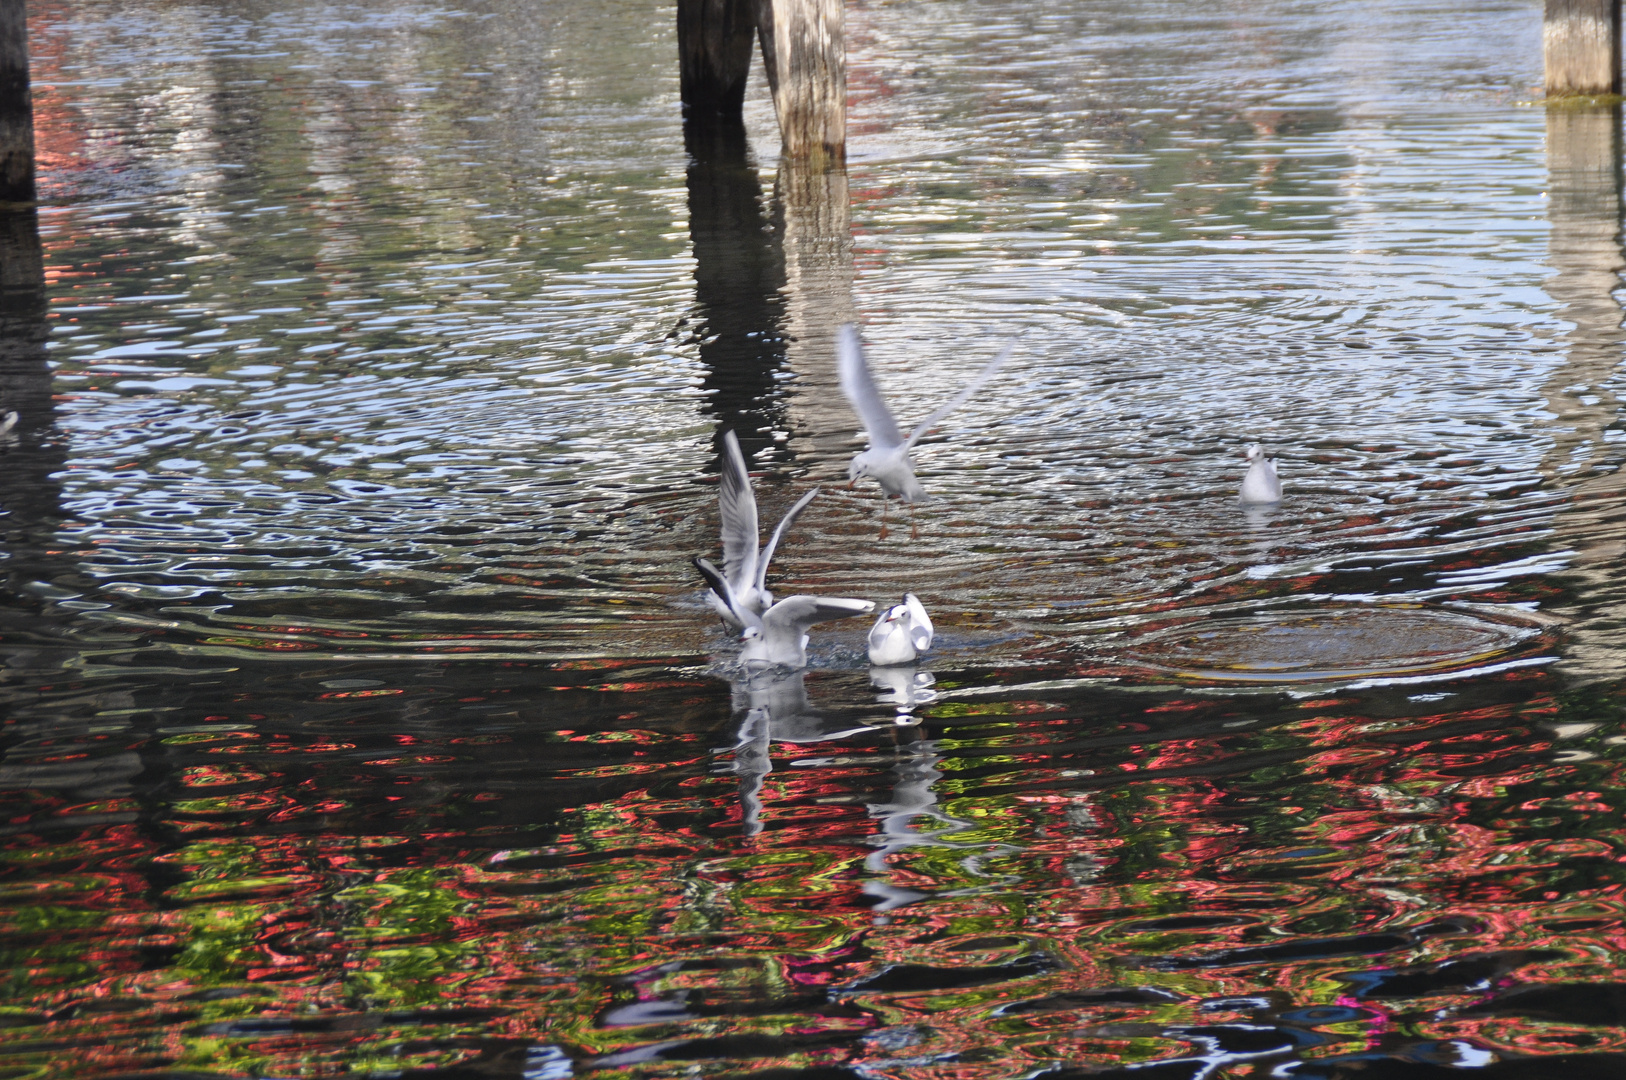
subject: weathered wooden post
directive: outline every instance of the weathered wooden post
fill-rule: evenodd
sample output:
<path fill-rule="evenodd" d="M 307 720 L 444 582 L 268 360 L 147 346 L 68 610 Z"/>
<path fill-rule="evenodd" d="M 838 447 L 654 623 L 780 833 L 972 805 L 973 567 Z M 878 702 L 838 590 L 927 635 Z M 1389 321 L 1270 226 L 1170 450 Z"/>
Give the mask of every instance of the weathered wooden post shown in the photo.
<path fill-rule="evenodd" d="M 1621 305 L 1615 296 L 1626 262 L 1622 247 L 1621 108 L 1617 106 L 1551 107 L 1547 112 L 1549 263 L 1555 272 L 1542 284 L 1571 328 L 1562 335 L 1564 358 L 1549 375 L 1544 389 L 1552 442 L 1540 465 L 1549 485 L 1569 494 L 1568 502 L 1552 519 L 1556 546 L 1571 550 L 1568 570 L 1554 577 L 1565 592 L 1542 607 L 1566 618 L 1569 642 L 1560 669 L 1582 679 L 1618 678 L 1620 657 L 1626 646 L 1626 612 L 1621 605 L 1620 570 L 1626 551 L 1620 520 L 1626 497 L 1626 471 L 1616 469 L 1604 435 L 1621 417 L 1622 402 L 1609 388 L 1626 344 Z"/>
<path fill-rule="evenodd" d="M 1546 94 L 1551 97 L 1561 96 L 1617 94 L 1620 90 L 1621 0 L 1545 0 L 1543 43 Z"/>
<path fill-rule="evenodd" d="M 35 197 L 33 117 L 29 78 L 25 0 L 0 0 L 0 202 L 31 202 Z"/>
<path fill-rule="evenodd" d="M 786 156 L 816 163 L 845 161 L 846 107 L 844 24 L 843 0 L 757 0 L 758 32 Z"/>
<path fill-rule="evenodd" d="M 680 95 L 687 118 L 703 122 L 711 116 L 739 118 L 750 65 L 756 22 L 755 0 L 677 0 L 677 26 L 680 60 Z"/>

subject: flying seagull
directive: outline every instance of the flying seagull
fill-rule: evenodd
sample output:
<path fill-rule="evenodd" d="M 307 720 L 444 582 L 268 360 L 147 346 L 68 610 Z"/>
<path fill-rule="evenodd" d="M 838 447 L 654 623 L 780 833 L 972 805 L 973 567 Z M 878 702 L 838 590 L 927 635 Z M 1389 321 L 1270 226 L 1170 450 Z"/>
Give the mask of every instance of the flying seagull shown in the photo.
<path fill-rule="evenodd" d="M 1012 341 L 979 372 L 960 392 L 928 416 L 905 437 L 880 392 L 869 369 L 855 324 L 843 324 L 837 336 L 839 384 L 865 428 L 870 447 L 853 457 L 848 467 L 851 488 L 860 477 L 876 478 L 883 492 L 883 537 L 886 496 L 897 496 L 910 504 L 930 498 L 915 476 L 909 451 L 930 430 L 992 378 L 1012 354 L 1018 342 Z"/>

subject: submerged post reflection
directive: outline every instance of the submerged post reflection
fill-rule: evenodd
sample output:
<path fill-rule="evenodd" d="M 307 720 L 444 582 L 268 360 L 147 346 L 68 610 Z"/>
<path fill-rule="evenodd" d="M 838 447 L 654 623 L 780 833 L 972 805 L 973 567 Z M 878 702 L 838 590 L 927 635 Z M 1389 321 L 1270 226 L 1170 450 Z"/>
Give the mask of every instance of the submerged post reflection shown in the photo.
<path fill-rule="evenodd" d="M 103 694 L 99 715 L 83 716 L 40 707 L 37 683 L 54 681 L 80 655 L 81 645 L 74 637 L 75 615 L 55 605 L 83 594 L 71 560 L 61 552 L 57 536 L 63 522 L 58 475 L 65 465 L 65 447 L 54 435 L 53 380 L 45 346 L 50 332 L 43 253 L 36 212 L 31 207 L 0 212 L 0 417 L 15 412 L 16 420 L 0 437 L 0 667 L 5 668 L 7 685 L 0 693 L 0 712 L 8 721 L 8 747 L 0 766 L 0 788 L 69 794 L 75 800 L 102 799 L 129 793 L 129 781 L 145 769 L 139 755 L 130 750 L 108 755 L 65 754 L 51 748 L 94 729 L 102 739 L 132 725 L 127 716 L 114 717 L 111 711 L 134 703 L 127 690 Z"/>
<path fill-rule="evenodd" d="M 811 452 L 820 459 L 844 460 L 857 424 L 840 393 L 835 357 L 836 332 L 843 323 L 858 321 L 852 295 L 854 264 L 848 179 L 844 164 L 816 164 L 788 158 L 781 162 L 776 184 L 776 197 L 783 220 L 785 325 L 788 364 L 797 376 L 792 412 L 792 445 L 801 453 Z"/>
<path fill-rule="evenodd" d="M 1547 113 L 1550 238 L 1549 258 L 1555 272 L 1543 286 L 1572 327 L 1563 337 L 1565 358 L 1549 379 L 1545 395 L 1552 418 L 1552 444 L 1542 463 L 1543 474 L 1570 497 L 1553 521 L 1560 545 L 1573 551 L 1566 577 L 1567 595 L 1554 609 L 1569 617 L 1571 646 L 1561 666 L 1571 674 L 1587 678 L 1618 677 L 1620 650 L 1626 647 L 1626 629 L 1620 625 L 1626 598 L 1617 570 L 1626 551 L 1626 477 L 1619 443 L 1610 442 L 1621 416 L 1621 402 L 1609 389 L 1626 344 L 1621 307 L 1616 295 L 1626 263 L 1622 250 L 1621 110 L 1618 106 L 1551 107 Z"/>
<path fill-rule="evenodd" d="M 5 536 L 6 576 L 13 591 L 18 587 L 20 574 L 30 579 L 44 574 L 37 564 L 45 546 L 39 541 L 55 529 L 60 517 L 58 486 L 54 476 L 64 464 L 61 450 L 49 436 L 54 423 L 51 373 L 45 347 L 49 331 L 42 248 L 36 213 L 30 208 L 0 213 L 0 414 L 15 412 L 18 419 L 0 438 L 0 532 Z"/>
<path fill-rule="evenodd" d="M 697 309 L 694 331 L 706 372 L 707 409 L 716 420 L 718 448 L 723 430 L 735 430 L 747 458 L 774 441 L 772 434 L 785 428 L 783 401 L 778 392 L 778 377 L 786 358 L 782 333 L 783 305 L 780 288 L 784 273 L 779 241 L 763 206 L 761 186 L 743 124 L 739 119 L 706 115 L 689 117 L 685 125 L 690 233 L 694 252 Z"/>

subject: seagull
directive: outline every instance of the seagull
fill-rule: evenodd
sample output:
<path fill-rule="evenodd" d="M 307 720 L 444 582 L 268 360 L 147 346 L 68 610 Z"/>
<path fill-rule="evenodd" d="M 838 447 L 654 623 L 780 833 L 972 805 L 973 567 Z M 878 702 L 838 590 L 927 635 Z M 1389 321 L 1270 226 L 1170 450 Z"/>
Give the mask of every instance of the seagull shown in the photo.
<path fill-rule="evenodd" d="M 19 413 L 13 410 L 5 413 L 0 418 L 0 436 L 6 436 L 19 421 Z"/>
<path fill-rule="evenodd" d="M 875 606 L 872 601 L 844 598 L 831 598 L 800 594 L 790 596 L 772 604 L 759 615 L 752 615 L 735 600 L 728 583 L 712 564 L 703 559 L 695 559 L 694 563 L 713 590 L 732 611 L 747 616 L 749 620 L 741 632 L 742 647 L 741 660 L 747 666 L 779 666 L 795 670 L 807 666 L 808 628 L 817 623 L 868 614 Z"/>
<path fill-rule="evenodd" d="M 1242 502 L 1259 504 L 1280 502 L 1282 491 L 1273 459 L 1265 459 L 1263 447 L 1258 443 L 1249 443 L 1244 451 L 1250 465 L 1241 485 L 1240 496 Z"/>
<path fill-rule="evenodd" d="M 870 447 L 853 457 L 849 465 L 849 489 L 862 477 L 876 478 L 883 492 L 883 538 L 886 496 L 897 496 L 910 504 L 930 498 L 916 478 L 908 451 L 951 411 L 963 403 L 999 370 L 1017 347 L 1014 340 L 999 353 L 959 393 L 927 417 L 904 438 L 869 369 L 855 324 L 842 324 L 838 334 L 838 366 L 840 386 L 866 430 Z"/>
<path fill-rule="evenodd" d="M 929 650 L 934 638 L 934 627 L 923 605 L 913 593 L 905 593 L 902 602 L 884 611 L 870 632 L 868 638 L 868 653 L 871 664 L 882 667 L 914 663 L 919 653 Z"/>
<path fill-rule="evenodd" d="M 759 529 L 756 504 L 747 470 L 734 431 L 724 433 L 724 450 L 719 498 L 724 567 L 720 573 L 708 562 L 712 573 L 728 582 L 727 596 L 714 588 L 709 597 L 715 610 L 733 630 L 738 631 L 756 623 L 774 601 L 765 584 L 767 568 L 781 536 L 819 491 L 815 489 L 801 497 L 784 516 L 763 548 L 758 550 Z"/>

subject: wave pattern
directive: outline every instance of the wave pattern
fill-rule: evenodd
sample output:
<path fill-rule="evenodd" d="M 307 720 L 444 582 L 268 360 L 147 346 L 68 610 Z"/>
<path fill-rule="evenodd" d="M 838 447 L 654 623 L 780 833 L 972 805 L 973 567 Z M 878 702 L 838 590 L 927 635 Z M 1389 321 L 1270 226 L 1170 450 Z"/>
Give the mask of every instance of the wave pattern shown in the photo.
<path fill-rule="evenodd" d="M 1539 70 L 1539 13 L 1527 3 L 849 3 L 853 140 L 839 229 L 798 262 L 795 173 L 778 176 L 771 104 L 758 81 L 746 100 L 751 152 L 727 169 L 684 150 L 669 7 L 650 2 L 210 4 L 45 0 L 31 5 L 49 315 L 0 313 L 0 395 L 32 404 L 0 449 L 0 942 L 0 1073 L 7 1077 L 260 1076 L 1012 1078 L 1616 1077 L 1626 1072 L 1622 902 L 1621 465 L 1619 177 L 1584 167 L 1619 117 L 1528 108 Z M 775 589 L 925 599 L 941 635 L 919 672 L 866 671 L 860 625 L 820 631 L 806 675 L 754 680 L 738 671 L 687 562 L 716 546 L 715 447 L 727 426 L 751 455 L 765 518 L 823 487 L 777 557 Z M 858 424 L 834 394 L 829 332 L 847 311 L 861 318 L 878 378 L 906 421 L 926 414 L 1017 332 L 1019 357 L 918 450 L 930 501 L 883 536 L 874 492 L 844 489 Z M 1237 505 L 1245 442 L 1274 452 L 1289 496 L 1275 509 Z"/>

